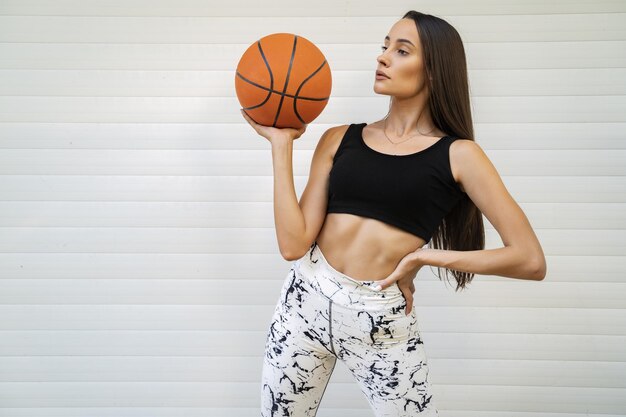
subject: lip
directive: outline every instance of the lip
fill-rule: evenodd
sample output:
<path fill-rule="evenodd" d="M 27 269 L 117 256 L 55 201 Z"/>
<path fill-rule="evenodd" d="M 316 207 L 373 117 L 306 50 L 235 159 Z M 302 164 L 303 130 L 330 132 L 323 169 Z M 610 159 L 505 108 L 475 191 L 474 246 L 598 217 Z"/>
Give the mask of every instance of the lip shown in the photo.
<path fill-rule="evenodd" d="M 389 77 L 383 72 L 379 70 L 377 70 L 376 73 L 376 78 L 385 78 L 389 79 L 391 77 Z"/>

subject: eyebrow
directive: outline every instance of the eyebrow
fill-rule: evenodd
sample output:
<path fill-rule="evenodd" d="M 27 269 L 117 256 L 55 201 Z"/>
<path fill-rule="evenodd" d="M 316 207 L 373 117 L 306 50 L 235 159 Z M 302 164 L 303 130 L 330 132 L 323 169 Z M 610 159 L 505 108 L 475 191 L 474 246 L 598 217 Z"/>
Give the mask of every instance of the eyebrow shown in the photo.
<path fill-rule="evenodd" d="M 415 46 L 411 41 L 407 39 L 400 38 L 396 40 L 398 41 L 396 42 L 402 42 L 407 43 L 413 46 Z M 390 37 L 386 35 L 385 40 L 390 40 Z"/>

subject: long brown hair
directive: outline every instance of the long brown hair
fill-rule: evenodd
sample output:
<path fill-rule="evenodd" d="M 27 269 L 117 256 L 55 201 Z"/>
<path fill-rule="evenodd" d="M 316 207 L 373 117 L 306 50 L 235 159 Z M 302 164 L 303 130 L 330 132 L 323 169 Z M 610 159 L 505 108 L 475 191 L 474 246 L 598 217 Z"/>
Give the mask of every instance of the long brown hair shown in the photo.
<path fill-rule="evenodd" d="M 424 65 L 426 73 L 424 79 L 428 83 L 430 94 L 428 104 L 434 125 L 446 134 L 465 139 L 474 140 L 474 136 L 465 51 L 459 34 L 454 27 L 441 18 L 411 10 L 402 17 L 415 20 L 422 48 Z M 482 213 L 464 192 L 463 197 L 443 219 L 433 235 L 430 246 L 436 249 L 456 250 L 461 251 L 485 249 L 485 234 Z M 446 279 L 450 272 L 458 282 L 455 291 L 462 289 L 475 277 L 472 273 L 437 267 L 440 280 L 441 278 L 441 269 L 445 269 Z"/>

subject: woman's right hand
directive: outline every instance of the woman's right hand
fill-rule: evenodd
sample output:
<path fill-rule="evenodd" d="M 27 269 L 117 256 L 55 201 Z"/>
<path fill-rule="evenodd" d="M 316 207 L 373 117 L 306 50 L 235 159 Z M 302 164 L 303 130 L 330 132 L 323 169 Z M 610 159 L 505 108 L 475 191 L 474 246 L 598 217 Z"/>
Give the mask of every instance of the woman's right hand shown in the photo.
<path fill-rule="evenodd" d="M 264 137 L 273 145 L 279 142 L 291 142 L 297 139 L 304 134 L 308 125 L 305 125 L 299 129 L 291 128 L 277 128 L 269 126 L 260 125 L 247 115 L 247 113 L 241 108 L 241 112 L 244 118 L 253 128 L 258 134 Z"/>

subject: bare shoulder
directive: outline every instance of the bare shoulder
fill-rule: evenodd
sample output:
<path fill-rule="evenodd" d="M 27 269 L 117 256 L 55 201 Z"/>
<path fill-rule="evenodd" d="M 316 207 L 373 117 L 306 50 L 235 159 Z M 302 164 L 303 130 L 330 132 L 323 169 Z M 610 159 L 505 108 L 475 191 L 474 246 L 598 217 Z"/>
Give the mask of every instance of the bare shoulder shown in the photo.
<path fill-rule="evenodd" d="M 481 149 L 479 144 L 471 139 L 459 138 L 454 140 L 450 146 L 450 151 L 452 155 L 452 153 L 461 154 L 476 151 L 477 149 Z"/>
<path fill-rule="evenodd" d="M 450 167 L 453 177 L 463 192 L 467 193 L 463 178 L 463 172 L 466 166 L 471 165 L 470 160 L 474 159 L 473 153 L 482 152 L 479 145 L 474 140 L 462 138 L 460 138 L 453 141 L 450 145 L 449 151 L 450 159 Z"/>
<path fill-rule="evenodd" d="M 478 167 L 493 166 L 491 162 L 480 145 L 475 141 L 471 139 L 459 138 L 450 144 L 450 163 L 453 176 L 455 180 L 465 193 L 464 180 L 464 173 L 468 170 L 477 169 Z"/>
<path fill-rule="evenodd" d="M 475 158 L 487 157 L 483 150 L 481 146 L 473 140 L 469 139 L 460 138 L 455 140 L 454 140 L 450 146 L 450 156 L 455 159 L 459 163 L 472 162 L 476 162 Z"/>
<path fill-rule="evenodd" d="M 328 130 L 331 135 L 332 136 L 334 141 L 340 141 L 349 127 L 348 123 L 343 125 L 339 125 L 330 127 Z"/>
<path fill-rule="evenodd" d="M 339 125 L 328 128 L 322 137 L 324 141 L 323 145 L 325 149 L 328 153 L 332 159 L 337 151 L 342 140 L 349 126 L 347 123 L 343 125 Z"/>

